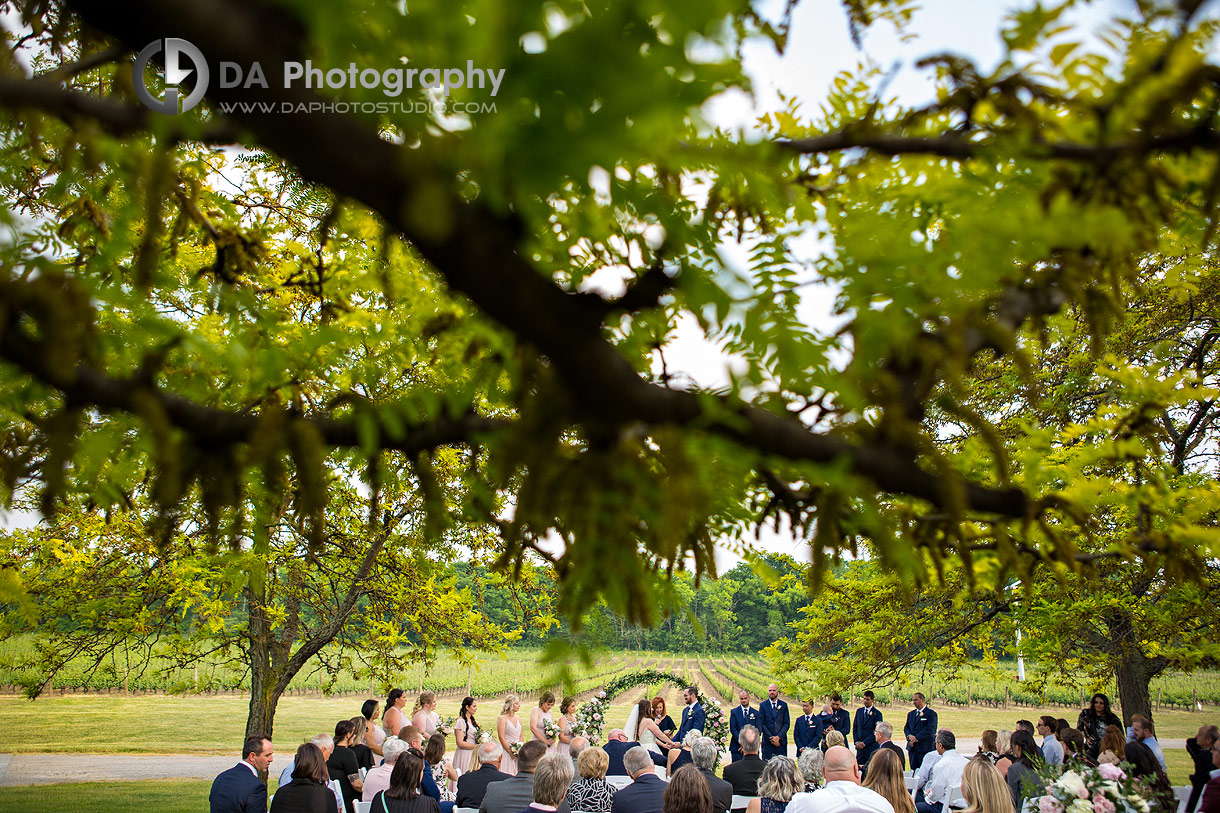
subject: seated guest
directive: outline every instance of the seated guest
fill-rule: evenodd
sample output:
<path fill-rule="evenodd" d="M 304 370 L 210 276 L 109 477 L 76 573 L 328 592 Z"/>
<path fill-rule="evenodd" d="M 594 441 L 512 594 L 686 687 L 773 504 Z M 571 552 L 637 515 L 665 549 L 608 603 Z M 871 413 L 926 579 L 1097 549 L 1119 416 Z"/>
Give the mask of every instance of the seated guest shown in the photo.
<path fill-rule="evenodd" d="M 328 758 L 333 749 L 333 739 L 329 734 L 320 733 L 308 741 L 319 747 L 323 753 L 324 760 Z M 279 775 L 278 785 L 283 786 L 289 784 L 292 780 L 292 773 L 295 763 L 295 758 L 291 758 Z"/>
<path fill-rule="evenodd" d="M 757 781 L 765 765 L 759 756 L 761 735 L 759 729 L 753 726 L 748 725 L 743 727 L 739 735 L 742 756 L 740 760 L 724 767 L 722 777 L 731 784 L 735 795 L 748 796 L 757 796 Z"/>
<path fill-rule="evenodd" d="M 590 813 L 610 813 L 616 789 L 605 781 L 606 772 L 609 764 L 609 756 L 601 748 L 584 748 L 577 758 L 577 776 L 572 783 L 568 791 L 568 804 L 574 810 Z"/>
<path fill-rule="evenodd" d="M 1065 751 L 1065 764 L 1070 764 L 1076 767 L 1083 765 L 1096 767 L 1096 761 L 1088 757 L 1087 748 L 1083 734 L 1075 729 L 1069 728 L 1060 732 L 1060 739 Z"/>
<path fill-rule="evenodd" d="M 299 746 L 293 760 L 293 770 L 289 783 L 279 785 L 271 804 L 270 813 L 338 813 L 337 801 L 328 784 L 328 773 L 322 750 L 311 741 Z"/>
<path fill-rule="evenodd" d="M 1151 720 L 1133 717 L 1133 728 L 1135 735 L 1135 740 L 1140 742 L 1151 751 L 1160 767 L 1162 773 L 1166 773 L 1167 769 L 1162 747 L 1156 739 L 1154 725 Z"/>
<path fill-rule="evenodd" d="M 468 808 L 478 808 L 483 801 L 488 785 L 493 782 L 498 782 L 509 778 L 508 774 L 501 772 L 499 768 L 503 754 L 502 748 L 496 740 L 490 740 L 479 745 L 476 753 L 479 764 L 478 770 L 465 773 L 457 781 L 456 806 Z"/>
<path fill-rule="evenodd" d="M 1010 749 L 1013 755 L 1013 762 L 1008 768 L 1005 778 L 1010 792 L 1014 809 L 1018 811 L 1022 810 L 1025 800 L 1040 797 L 1041 789 L 1037 774 L 1044 764 L 1043 753 L 1032 734 L 1023 730 L 1018 730 L 1012 735 Z"/>
<path fill-rule="evenodd" d="M 585 737 L 577 735 L 572 737 L 569 747 L 569 755 L 573 763 L 574 775 L 579 776 L 578 762 L 580 754 L 590 746 L 589 740 Z"/>
<path fill-rule="evenodd" d="M 1117 764 L 1124 760 L 1125 740 L 1121 727 L 1112 725 L 1108 727 L 1102 738 L 1099 750 L 1098 763 Z"/>
<path fill-rule="evenodd" d="M 540 761 L 547 753 L 547 746 L 545 740 L 530 740 L 521 747 L 517 760 L 518 774 L 503 780 L 489 784 L 479 809 L 484 813 L 519 813 L 533 801 L 533 788 L 535 781 L 535 771 Z M 559 805 L 558 813 L 569 813 L 570 808 L 567 802 L 563 800 Z M 564 783 L 565 792 L 568 783 Z"/>
<path fill-rule="evenodd" d="M 1043 738 L 1041 746 L 1044 761 L 1051 765 L 1061 765 L 1063 761 L 1063 749 L 1056 736 L 1056 723 L 1053 717 L 1046 715 L 1039 718 L 1037 724 L 1037 734 Z"/>
<path fill-rule="evenodd" d="M 906 757 L 905 752 L 902 747 L 892 741 L 893 728 L 891 723 L 882 721 L 877 724 L 875 731 L 875 735 L 879 748 L 886 748 L 893 751 L 899 759 L 901 764 L 901 770 L 906 771 Z M 808 782 L 808 775 L 806 779 Z"/>
<path fill-rule="evenodd" d="M 1194 811 L 1204 788 L 1211 778 L 1213 749 L 1220 741 L 1220 728 L 1214 725 L 1204 725 L 1199 728 L 1196 736 L 1186 740 L 1186 749 L 1193 762 L 1194 770 L 1190 776 L 1192 789 L 1186 808 L 1187 813 Z"/>
<path fill-rule="evenodd" d="M 209 801 L 211 813 L 264 813 L 267 808 L 267 786 L 261 777 L 266 773 L 273 760 L 273 745 L 269 738 L 259 735 L 254 735 L 246 738 L 243 744 L 242 761 L 233 767 L 219 774 L 211 786 Z"/>
<path fill-rule="evenodd" d="M 346 813 L 355 813 L 351 803 L 360 797 L 363 785 L 359 772 L 359 766 L 354 753 L 350 747 L 354 731 L 354 727 L 350 720 L 340 720 L 336 725 L 334 734 L 335 746 L 327 762 L 330 779 L 338 781 L 342 792 Z"/>
<path fill-rule="evenodd" d="M 956 742 L 955 735 L 947 729 L 942 729 L 936 733 L 935 744 L 936 752 L 941 757 L 936 761 L 924 790 L 924 802 L 917 802 L 916 806 L 919 813 L 940 813 L 948 798 L 950 787 L 960 787 L 962 774 L 967 762 L 966 758 L 957 752 L 955 746 Z M 964 807 L 964 802 L 958 801 L 956 807 Z"/>
<path fill-rule="evenodd" d="M 803 792 L 811 792 L 821 787 L 823 780 L 824 754 L 820 748 L 807 748 L 798 759 L 798 766 L 804 780 Z"/>
<path fill-rule="evenodd" d="M 766 764 L 757 784 L 758 796 L 747 803 L 746 813 L 784 813 L 794 795 L 803 791 L 804 779 L 793 760 L 785 756 L 773 756 Z"/>
<path fill-rule="evenodd" d="M 691 743 L 690 752 L 693 763 L 708 784 L 715 813 L 728 813 L 732 806 L 733 787 L 730 783 L 717 776 L 714 771 L 719 754 L 719 746 L 709 737 L 700 737 Z"/>
<path fill-rule="evenodd" d="M 570 756 L 553 751 L 544 755 L 539 761 L 534 771 L 533 800 L 521 813 L 554 813 L 564 801 L 573 777 Z"/>
<path fill-rule="evenodd" d="M 824 743 L 827 749 L 837 746 L 846 746 L 846 738 L 839 730 L 831 729 L 825 735 Z"/>
<path fill-rule="evenodd" d="M 435 813 L 440 813 L 439 803 L 433 798 L 420 791 L 422 777 L 425 771 L 425 761 L 421 756 L 408 750 L 400 755 L 391 774 L 390 787 L 386 790 L 378 792 L 373 798 L 371 808 L 379 813 Z"/>
<path fill-rule="evenodd" d="M 438 731 L 429 737 L 424 753 L 424 757 L 427 764 L 426 769 L 430 770 L 441 797 L 441 801 L 454 801 L 456 793 L 448 788 L 454 786 L 458 778 L 457 773 L 445 757 L 446 744 L 447 740 L 446 735 Z"/>
<path fill-rule="evenodd" d="M 708 786 L 694 766 L 686 766 L 675 773 L 664 789 L 662 799 L 662 813 L 712 813 L 713 804 Z"/>
<path fill-rule="evenodd" d="M 867 775 L 863 782 L 864 787 L 874 791 L 889 801 L 897 813 L 917 813 L 911 794 L 906 787 L 903 775 L 903 765 L 894 749 L 878 749 L 869 764 Z"/>
<path fill-rule="evenodd" d="M 1014 730 L 1017 731 L 1023 730 L 1032 735 L 1036 735 L 1036 727 L 1031 721 L 1025 720 L 1018 720 Z"/>
<path fill-rule="evenodd" d="M 359 767 L 366 770 L 371 770 L 376 764 L 374 759 L 373 752 L 369 746 L 365 744 L 368 722 L 363 716 L 351 718 L 353 731 L 350 748 L 355 756 Z"/>
<path fill-rule="evenodd" d="M 680 745 L 671 748 L 668 753 L 667 775 L 672 775 L 679 768 L 693 763 L 690 752 L 691 744 L 694 740 L 703 736 L 701 729 L 692 728 L 687 733 L 683 741 Z"/>
<path fill-rule="evenodd" d="M 996 730 L 986 729 L 982 733 L 980 746 L 976 755 L 984 757 L 994 765 L 998 761 L 1000 754 L 997 743 L 998 733 Z"/>
<path fill-rule="evenodd" d="M 1197 813 L 1220 813 L 1220 741 L 1211 747 L 1212 765 L 1211 777 L 1204 787 L 1197 809 Z"/>
<path fill-rule="evenodd" d="M 999 772 L 991 762 L 982 756 L 968 762 L 963 771 L 961 790 L 967 804 L 966 813 L 1012 813 L 1011 800 L 1009 790 Z"/>
<path fill-rule="evenodd" d="M 1146 797 L 1154 810 L 1173 811 L 1177 810 L 1177 803 L 1172 788 L 1166 775 L 1156 760 L 1155 756 L 1145 743 L 1136 741 L 1129 743 L 1125 746 L 1126 761 L 1131 765 L 1131 777 L 1142 779 L 1149 792 Z"/>
<path fill-rule="evenodd" d="M 1006 777 L 1007 768 L 1012 764 L 1011 745 L 1011 738 L 1012 732 L 1005 729 L 1001 729 L 997 732 L 996 741 L 996 750 L 997 756 L 995 764 L 1002 777 Z"/>
<path fill-rule="evenodd" d="M 370 802 L 377 793 L 384 790 L 388 790 L 392 773 L 398 759 L 407 749 L 407 743 L 398 737 L 391 736 L 383 740 L 382 748 L 384 763 L 374 768 L 367 773 L 363 781 L 362 794 L 362 801 Z"/>
<path fill-rule="evenodd" d="M 787 813 L 894 813 L 894 807 L 884 797 L 872 790 L 861 786 L 859 766 L 855 756 L 844 746 L 835 746 L 827 749 L 823 773 L 826 786 L 811 793 L 798 793 L 788 804 Z"/>
<path fill-rule="evenodd" d="M 629 750 L 623 757 L 624 766 L 633 782 L 615 792 L 612 807 L 612 813 L 662 813 L 663 797 L 667 784 L 655 775 L 655 764 L 651 754 L 646 748 L 637 745 Z M 696 781 L 703 783 L 702 777 L 692 769 L 687 772 L 693 774 Z M 708 807 L 710 811 L 710 792 L 708 798 Z"/>
<path fill-rule="evenodd" d="M 609 766 L 607 776 L 627 776 L 627 770 L 624 765 L 624 755 L 640 743 L 628 740 L 625 732 L 621 729 L 612 729 L 609 734 L 607 743 L 602 747 L 609 757 Z M 666 765 L 666 756 L 649 751 L 653 756 L 654 765 Z"/>

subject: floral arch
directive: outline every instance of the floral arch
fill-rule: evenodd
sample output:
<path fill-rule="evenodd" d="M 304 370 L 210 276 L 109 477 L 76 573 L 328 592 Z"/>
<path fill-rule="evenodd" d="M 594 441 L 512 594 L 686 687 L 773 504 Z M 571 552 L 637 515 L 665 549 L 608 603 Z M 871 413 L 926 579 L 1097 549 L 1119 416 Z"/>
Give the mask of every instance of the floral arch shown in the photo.
<path fill-rule="evenodd" d="M 684 687 L 689 683 L 684 676 L 655 670 L 644 670 L 623 675 L 613 680 L 596 693 L 578 709 L 572 731 L 588 738 L 592 743 L 601 743 L 611 699 L 635 687 L 663 683 L 670 683 Z M 699 691 L 699 701 L 705 712 L 707 721 L 703 734 L 723 747 L 728 737 L 727 719 L 718 699 Z"/>

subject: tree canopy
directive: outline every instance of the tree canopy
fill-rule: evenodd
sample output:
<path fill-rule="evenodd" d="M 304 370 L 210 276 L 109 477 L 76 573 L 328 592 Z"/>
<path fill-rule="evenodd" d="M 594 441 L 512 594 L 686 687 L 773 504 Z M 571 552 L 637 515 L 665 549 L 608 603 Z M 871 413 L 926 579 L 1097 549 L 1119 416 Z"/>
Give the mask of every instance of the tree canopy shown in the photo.
<path fill-rule="evenodd" d="M 390 475 L 421 497 L 431 539 L 459 527 L 494 534 L 494 566 L 509 573 L 536 554 L 558 575 L 557 611 L 577 619 L 600 598 L 632 622 L 650 623 L 654 580 L 680 569 L 712 576 L 717 543 L 747 544 L 759 524 L 782 519 L 808 542 L 815 587 L 836 559 L 865 553 L 909 590 L 956 562 L 968 587 L 1033 578 L 1036 567 L 1097 578 L 1096 563 L 1115 558 L 1188 582 L 1217 554 L 1210 375 L 1195 363 L 1165 372 L 1165 343 L 1096 363 L 1108 335 L 1121 337 L 1135 291 L 1159 291 L 1160 308 L 1192 313 L 1188 332 L 1210 359 L 1215 311 L 1203 312 L 1220 182 L 1217 67 L 1209 61 L 1216 25 L 1195 2 L 1143 2 L 1087 41 L 1059 23 L 1076 2 L 1032 3 L 1005 24 L 1006 58 L 990 72 L 952 55 L 931 55 L 939 99 L 916 109 L 889 97 L 876 67 L 841 76 L 816 110 L 799 97 L 761 120 L 762 138 L 718 130 L 703 113 L 709 98 L 749 86 L 739 52 L 752 39 L 788 48 L 789 21 L 740 0 L 328 3 L 311 0 L 43 0 L 13 3 L 27 29 L 10 35 L 33 59 L 0 75 L 7 238 L 0 246 L 0 409 L 5 497 L 36 500 L 43 513 L 147 509 L 149 531 L 165 549 L 183 528 L 200 530 L 213 549 L 270 551 L 268 529 L 284 509 L 298 518 L 307 550 L 326 548 L 328 499 L 337 480 L 370 491 Z M 285 62 L 364 68 L 445 65 L 474 58 L 505 73 L 492 110 L 387 108 L 380 88 L 327 89 L 277 81 Z M 175 69 L 132 76 L 134 56 L 165 36 L 189 40 L 220 75 L 221 63 L 264 66 L 268 85 L 208 84 L 203 104 L 177 116 L 153 112 L 138 101 L 134 88 L 155 75 L 191 86 Z M 672 376 L 664 356 L 683 323 L 743 363 L 726 388 L 703 389 Z M 846 0 L 831 25 L 902 25 L 912 8 L 907 0 Z M 1059 350 L 1063 375 L 1108 386 L 1071 404 L 1071 419 L 1036 408 L 1062 392 L 1038 359 Z M 797 310 L 810 285 L 834 292 L 836 327 L 804 323 Z M 399 98 L 429 106 L 437 94 L 416 84 Z M 746 268 L 725 259 L 727 239 L 749 249 Z M 451 101 L 486 102 L 485 89 L 453 89 Z M 810 260 L 795 245 L 811 234 L 825 247 Z M 1066 321 L 1080 324 L 1069 345 L 1055 345 Z M 335 110 L 335 101 L 369 103 L 368 112 Z"/>

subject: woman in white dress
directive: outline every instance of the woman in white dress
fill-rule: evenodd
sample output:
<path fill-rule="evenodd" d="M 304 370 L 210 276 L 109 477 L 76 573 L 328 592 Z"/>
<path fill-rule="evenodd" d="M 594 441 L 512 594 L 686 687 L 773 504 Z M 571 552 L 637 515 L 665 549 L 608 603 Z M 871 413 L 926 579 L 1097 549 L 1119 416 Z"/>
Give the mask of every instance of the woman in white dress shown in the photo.
<path fill-rule="evenodd" d="M 547 737 L 543 725 L 543 719 L 553 722 L 553 718 L 551 710 L 555 702 L 555 695 L 548 691 L 541 695 L 538 705 L 531 712 L 529 725 L 532 737 L 545 743 L 548 748 L 548 752 L 554 752 L 556 747 L 556 741 L 552 738 Z"/>
<path fill-rule="evenodd" d="M 643 698 L 633 707 L 624 730 L 630 739 L 638 742 L 649 750 L 658 753 L 662 753 L 661 744 L 672 744 L 673 740 L 660 729 L 652 716 L 652 707 L 647 698 Z"/>
<path fill-rule="evenodd" d="M 362 715 L 366 722 L 366 727 L 363 741 L 373 754 L 382 756 L 382 744 L 386 737 L 385 731 L 375 722 L 380 708 L 380 702 L 375 699 L 367 699 L 362 706 Z"/>

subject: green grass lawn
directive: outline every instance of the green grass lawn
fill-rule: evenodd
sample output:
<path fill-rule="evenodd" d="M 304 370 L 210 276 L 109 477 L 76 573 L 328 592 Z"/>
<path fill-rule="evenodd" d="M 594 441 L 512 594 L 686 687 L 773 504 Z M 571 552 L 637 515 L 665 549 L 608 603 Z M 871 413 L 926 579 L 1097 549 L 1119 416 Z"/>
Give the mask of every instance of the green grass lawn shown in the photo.
<path fill-rule="evenodd" d="M 147 780 L 136 782 L 115 782 L 7 787 L 0 788 L 0 813 L 44 813 L 48 811 L 71 811 L 75 813 L 130 813 L 134 811 L 155 811 L 159 813 L 196 813 L 207 810 L 211 780 Z"/>

